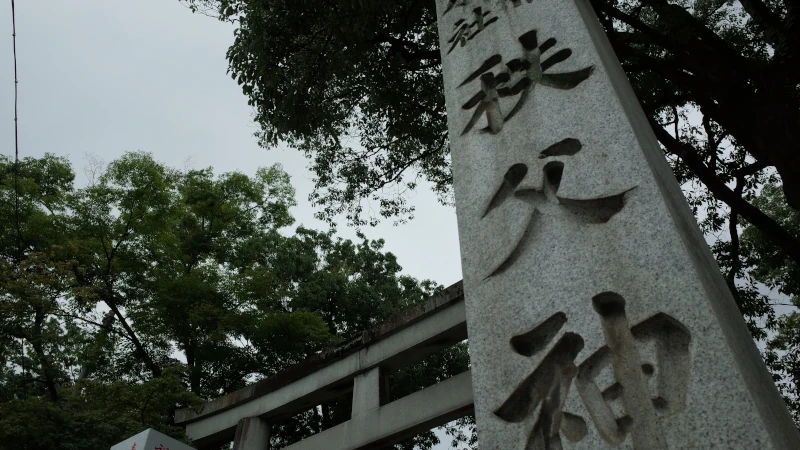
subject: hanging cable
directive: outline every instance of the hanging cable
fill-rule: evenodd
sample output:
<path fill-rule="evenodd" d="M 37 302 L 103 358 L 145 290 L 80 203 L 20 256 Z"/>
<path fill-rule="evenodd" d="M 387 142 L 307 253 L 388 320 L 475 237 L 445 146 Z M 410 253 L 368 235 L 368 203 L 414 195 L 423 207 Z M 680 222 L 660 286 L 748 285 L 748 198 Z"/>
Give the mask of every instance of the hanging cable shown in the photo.
<path fill-rule="evenodd" d="M 17 261 L 20 262 L 22 258 L 22 254 L 21 231 L 19 213 L 20 206 L 19 197 L 19 187 L 18 183 L 20 163 L 19 160 L 19 144 L 18 121 L 18 79 L 17 66 L 16 43 L 15 8 L 15 1 L 11 0 L 12 20 L 13 61 L 14 69 L 14 118 L 15 150 L 14 180 L 15 202 L 15 220 L 17 235 Z"/>
<path fill-rule="evenodd" d="M 14 75 L 14 123 L 15 145 L 14 180 L 15 204 L 15 220 L 17 235 L 17 264 L 21 264 L 22 255 L 21 232 L 19 213 L 20 206 L 19 197 L 19 143 L 18 120 L 18 77 L 17 66 L 16 43 L 15 4 L 14 0 L 11 0 L 12 24 L 13 57 Z M 21 341 L 23 378 L 22 382 L 23 388 L 23 399 L 27 398 L 27 392 L 25 356 L 25 341 L 23 337 Z"/>

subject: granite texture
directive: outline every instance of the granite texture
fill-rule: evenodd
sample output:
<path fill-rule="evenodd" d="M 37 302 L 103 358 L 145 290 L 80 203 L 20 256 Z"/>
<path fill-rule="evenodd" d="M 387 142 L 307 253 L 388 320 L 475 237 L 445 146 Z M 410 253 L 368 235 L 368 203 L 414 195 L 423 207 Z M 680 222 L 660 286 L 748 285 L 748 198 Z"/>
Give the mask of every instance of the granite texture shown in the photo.
<path fill-rule="evenodd" d="M 149 428 L 111 447 L 111 450 L 195 450 L 195 447 L 189 446 L 158 431 Z"/>
<path fill-rule="evenodd" d="M 233 450 L 269 450 L 270 446 L 270 427 L 269 423 L 262 419 L 257 417 L 248 417 L 240 420 L 237 426 L 233 444 Z"/>
<path fill-rule="evenodd" d="M 476 415 L 482 449 L 779 449 L 798 448 L 799 436 L 764 366 L 629 85 L 590 7 L 582 0 L 437 0 L 471 357 Z"/>

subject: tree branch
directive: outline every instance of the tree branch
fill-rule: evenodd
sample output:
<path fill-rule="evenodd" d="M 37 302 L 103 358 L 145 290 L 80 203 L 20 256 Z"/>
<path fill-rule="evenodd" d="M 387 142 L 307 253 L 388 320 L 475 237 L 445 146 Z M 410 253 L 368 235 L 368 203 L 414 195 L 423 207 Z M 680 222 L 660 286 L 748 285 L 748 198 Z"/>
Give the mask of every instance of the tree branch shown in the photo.
<path fill-rule="evenodd" d="M 731 208 L 729 219 L 730 249 L 729 258 L 730 256 L 730 267 L 727 275 L 728 281 L 732 286 L 735 286 L 734 282 L 741 269 L 741 255 L 740 242 L 738 230 L 738 215 L 735 209 Z M 734 193 L 741 198 L 745 183 L 743 177 L 737 177 Z"/>
<path fill-rule="evenodd" d="M 53 313 L 54 316 L 62 317 L 66 317 L 76 319 L 96 326 L 99 328 L 106 330 L 126 339 L 130 340 L 129 336 L 122 332 L 112 326 L 107 326 L 102 323 L 99 323 L 86 318 L 66 313 L 62 310 L 62 314 Z"/>
<path fill-rule="evenodd" d="M 679 157 L 692 171 L 717 199 L 725 203 L 732 209 L 732 213 L 737 213 L 750 223 L 762 231 L 766 237 L 783 250 L 794 261 L 800 265 L 800 241 L 796 239 L 771 218 L 730 189 L 714 172 L 705 165 L 695 148 L 688 144 L 680 141 L 671 135 L 667 131 L 651 118 L 651 125 L 658 139 L 669 152 Z"/>
<path fill-rule="evenodd" d="M 765 4 L 760 0 L 738 0 L 744 10 L 751 17 L 756 24 L 764 30 L 764 35 L 766 39 L 773 47 L 776 51 L 785 45 L 785 33 L 786 31 L 782 25 L 780 16 L 774 12 Z"/>
<path fill-rule="evenodd" d="M 154 377 L 160 377 L 162 374 L 162 370 L 153 360 L 140 340 L 139 340 L 134 331 L 127 322 L 126 318 L 121 313 L 113 301 L 108 299 L 104 301 L 108 307 L 112 310 L 122 325 L 128 335 L 128 337 L 134 345 L 137 352 Z"/>

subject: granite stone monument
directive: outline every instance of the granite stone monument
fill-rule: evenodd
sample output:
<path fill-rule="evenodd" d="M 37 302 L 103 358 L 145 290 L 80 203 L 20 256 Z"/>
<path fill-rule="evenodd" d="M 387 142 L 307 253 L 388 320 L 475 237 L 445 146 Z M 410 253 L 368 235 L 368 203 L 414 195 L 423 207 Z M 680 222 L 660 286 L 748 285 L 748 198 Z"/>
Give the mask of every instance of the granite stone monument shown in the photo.
<path fill-rule="evenodd" d="M 600 24 L 586 0 L 436 0 L 467 311 L 476 417 L 481 448 L 487 450 L 628 449 L 800 449 L 800 438 L 746 328 L 729 291 Z"/>

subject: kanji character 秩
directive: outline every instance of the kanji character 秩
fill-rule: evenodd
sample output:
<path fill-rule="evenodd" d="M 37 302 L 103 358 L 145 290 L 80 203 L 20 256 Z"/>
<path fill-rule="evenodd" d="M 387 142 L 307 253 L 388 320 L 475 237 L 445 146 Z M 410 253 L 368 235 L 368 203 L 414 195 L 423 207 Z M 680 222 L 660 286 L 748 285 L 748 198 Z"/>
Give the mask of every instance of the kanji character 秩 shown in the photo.
<path fill-rule="evenodd" d="M 469 132 L 487 109 L 485 105 L 495 99 L 520 95 L 518 99 L 507 115 L 501 116 L 502 121 L 495 120 L 494 126 L 490 125 L 484 130 L 496 134 L 501 130 L 503 123 L 516 115 L 532 94 L 537 84 L 563 90 L 572 89 L 588 78 L 593 71 L 594 65 L 576 71 L 556 73 L 546 73 L 551 67 L 569 58 L 573 52 L 569 49 L 561 49 L 542 61 L 541 56 L 557 44 L 555 39 L 551 38 L 539 45 L 536 30 L 532 30 L 517 38 L 524 50 L 524 57 L 510 60 L 499 74 L 490 72 L 494 67 L 502 62 L 502 57 L 497 53 L 484 61 L 478 69 L 470 74 L 459 86 L 463 86 L 479 78 L 481 79 L 481 90 L 468 100 L 461 108 L 468 110 L 477 107 L 461 134 Z M 490 79 L 494 83 L 485 83 Z"/>

